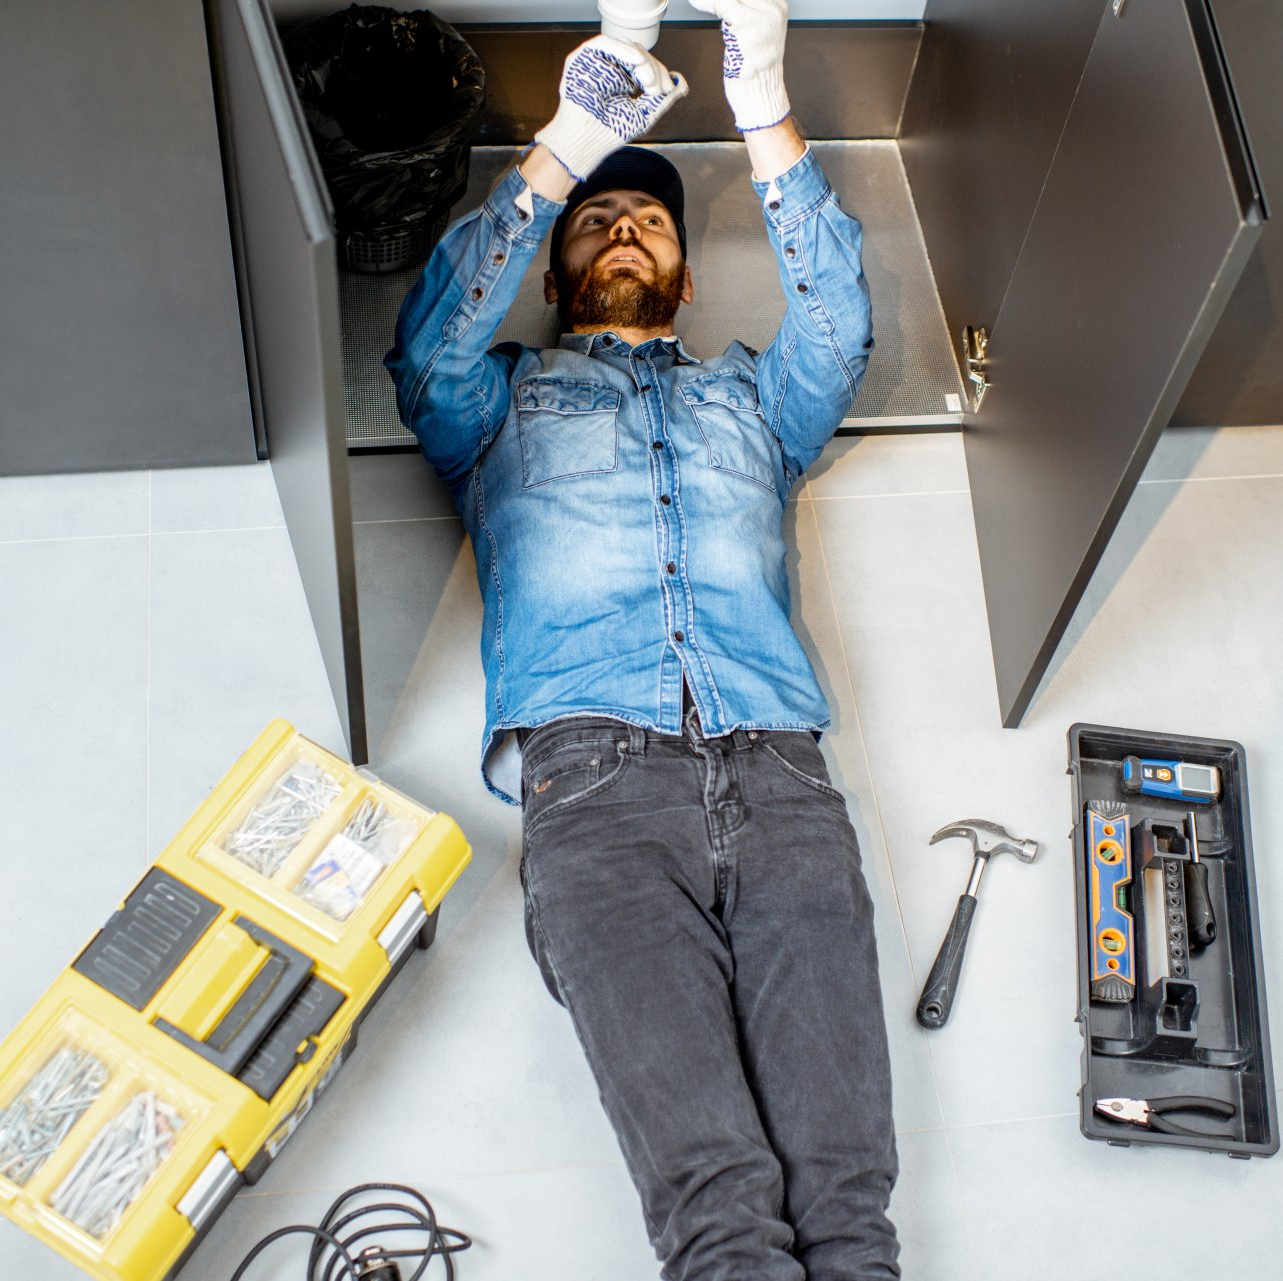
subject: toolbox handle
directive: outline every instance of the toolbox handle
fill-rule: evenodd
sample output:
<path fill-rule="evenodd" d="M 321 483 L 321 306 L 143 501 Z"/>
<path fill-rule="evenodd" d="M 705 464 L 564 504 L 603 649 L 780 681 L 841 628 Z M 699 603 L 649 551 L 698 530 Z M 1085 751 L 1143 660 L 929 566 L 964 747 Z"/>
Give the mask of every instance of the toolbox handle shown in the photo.
<path fill-rule="evenodd" d="M 251 981 L 204 1040 L 199 1040 L 159 1016 L 153 1021 L 156 1027 L 230 1075 L 237 1076 L 309 980 L 314 967 L 313 959 L 243 915 L 237 915 L 232 922 L 271 953 Z"/>

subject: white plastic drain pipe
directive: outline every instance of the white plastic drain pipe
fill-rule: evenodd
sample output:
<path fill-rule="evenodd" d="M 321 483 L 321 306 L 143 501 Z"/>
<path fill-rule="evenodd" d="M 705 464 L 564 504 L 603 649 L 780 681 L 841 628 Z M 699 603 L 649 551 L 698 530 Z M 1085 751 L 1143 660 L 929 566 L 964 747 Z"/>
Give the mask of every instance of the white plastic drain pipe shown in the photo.
<path fill-rule="evenodd" d="M 598 0 L 602 34 L 630 41 L 648 49 L 652 48 L 657 41 L 661 22 L 668 5 L 668 0 L 611 0 Z"/>

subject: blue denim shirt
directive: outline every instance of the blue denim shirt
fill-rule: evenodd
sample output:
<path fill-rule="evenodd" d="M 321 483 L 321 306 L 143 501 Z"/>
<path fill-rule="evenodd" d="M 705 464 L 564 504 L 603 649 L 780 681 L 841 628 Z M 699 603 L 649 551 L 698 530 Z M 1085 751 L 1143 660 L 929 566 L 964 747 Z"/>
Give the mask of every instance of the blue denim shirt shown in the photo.
<path fill-rule="evenodd" d="M 791 623 L 782 516 L 789 492 L 843 419 L 858 389 L 872 344 L 868 290 L 861 270 L 861 225 L 844 212 L 810 151 L 772 184 L 756 183 L 788 306 L 777 336 L 760 355 L 736 342 L 717 358 L 699 361 L 676 339 L 654 339 L 634 348 L 612 333 L 566 335 L 553 350 L 490 342 L 562 205 L 535 194 L 513 169 L 480 207 L 447 231 L 403 305 L 387 366 L 396 384 L 401 417 L 448 488 L 472 540 L 484 607 L 481 646 L 488 688 L 482 768 L 491 791 L 516 803 L 519 761 L 510 731 L 577 714 L 598 714 L 663 732 L 680 732 L 683 677 L 691 690 L 705 733 L 714 737 L 739 728 L 823 730 L 829 710 Z"/>

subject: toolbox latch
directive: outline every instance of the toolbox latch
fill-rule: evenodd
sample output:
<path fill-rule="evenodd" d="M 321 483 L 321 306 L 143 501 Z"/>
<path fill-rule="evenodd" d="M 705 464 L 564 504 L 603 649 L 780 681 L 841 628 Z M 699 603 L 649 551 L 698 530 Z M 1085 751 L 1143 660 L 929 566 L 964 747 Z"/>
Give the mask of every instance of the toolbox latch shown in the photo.
<path fill-rule="evenodd" d="M 206 1223 L 212 1219 L 230 1199 L 240 1182 L 241 1175 L 225 1151 L 218 1149 L 175 1207 L 190 1223 L 198 1235 Z"/>
<path fill-rule="evenodd" d="M 378 935 L 377 940 L 386 953 L 393 970 L 406 954 L 428 919 L 428 915 L 420 895 L 412 890 L 400 907 Z"/>

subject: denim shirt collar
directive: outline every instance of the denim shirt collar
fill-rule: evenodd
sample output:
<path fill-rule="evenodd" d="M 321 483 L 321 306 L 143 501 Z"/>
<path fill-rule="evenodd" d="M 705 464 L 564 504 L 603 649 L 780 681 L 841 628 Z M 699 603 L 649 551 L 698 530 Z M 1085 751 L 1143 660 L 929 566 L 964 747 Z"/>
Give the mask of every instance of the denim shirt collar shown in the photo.
<path fill-rule="evenodd" d="M 610 350 L 611 354 L 625 354 L 633 350 L 641 352 L 653 351 L 657 354 L 665 351 L 670 354 L 675 364 L 703 364 L 700 359 L 690 354 L 685 348 L 680 337 L 676 336 L 651 339 L 634 349 L 613 331 L 604 331 L 597 333 L 571 333 L 562 335 L 559 342 L 559 348 L 575 351 L 587 355 L 598 355 Z"/>

